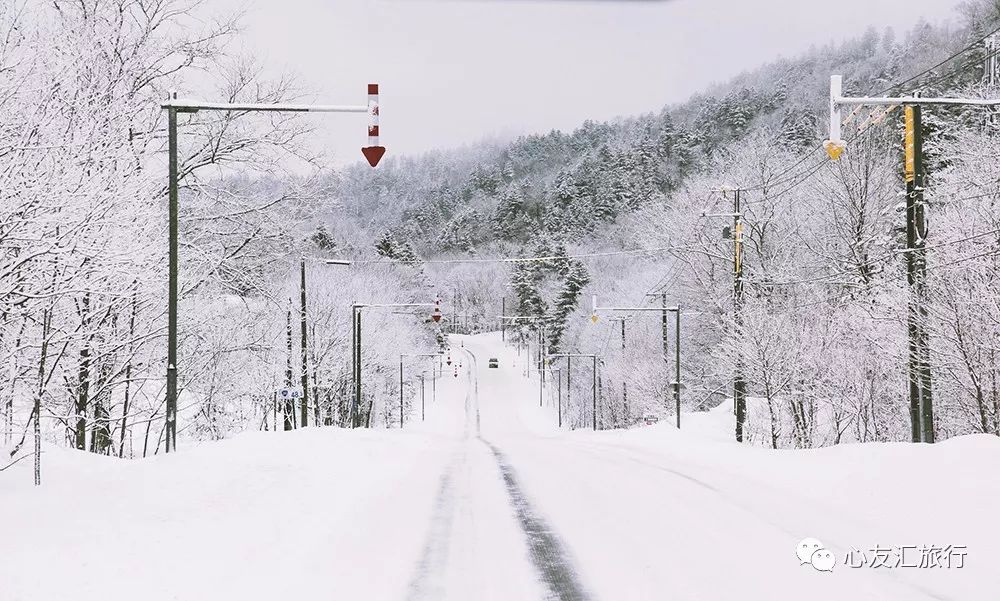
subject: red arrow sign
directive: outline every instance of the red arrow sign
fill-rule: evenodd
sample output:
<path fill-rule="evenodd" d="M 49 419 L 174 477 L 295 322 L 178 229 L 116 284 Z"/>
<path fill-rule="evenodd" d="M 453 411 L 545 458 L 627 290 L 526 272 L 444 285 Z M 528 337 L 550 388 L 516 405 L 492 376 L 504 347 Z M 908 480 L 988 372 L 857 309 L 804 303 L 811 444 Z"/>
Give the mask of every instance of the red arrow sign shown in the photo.
<path fill-rule="evenodd" d="M 384 155 L 386 148 L 382 146 L 371 146 L 361 148 L 363 154 L 369 163 L 374 169 Z"/>

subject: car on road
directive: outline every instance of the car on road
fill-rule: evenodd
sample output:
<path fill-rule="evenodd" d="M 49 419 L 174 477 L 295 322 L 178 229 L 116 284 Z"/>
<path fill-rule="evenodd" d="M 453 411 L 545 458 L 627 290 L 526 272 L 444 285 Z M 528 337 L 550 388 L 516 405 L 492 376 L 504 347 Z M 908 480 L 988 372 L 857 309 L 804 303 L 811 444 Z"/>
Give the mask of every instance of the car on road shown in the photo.
<path fill-rule="evenodd" d="M 498 359 L 496 358 L 490 358 L 488 361 L 488 368 L 498 368 Z"/>

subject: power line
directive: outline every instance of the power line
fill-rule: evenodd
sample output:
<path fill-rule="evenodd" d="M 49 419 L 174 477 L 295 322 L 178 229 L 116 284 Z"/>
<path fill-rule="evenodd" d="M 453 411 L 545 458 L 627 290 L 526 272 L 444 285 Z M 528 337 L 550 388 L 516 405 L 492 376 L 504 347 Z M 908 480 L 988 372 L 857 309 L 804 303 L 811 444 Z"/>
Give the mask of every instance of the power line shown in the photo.
<path fill-rule="evenodd" d="M 965 47 L 961 50 L 919 73 L 901 82 L 894 84 L 873 95 L 875 96 L 882 96 L 895 89 L 903 86 L 925 75 L 971 50 L 996 33 L 1000 32 L 1000 25 L 998 27 Z"/>
<path fill-rule="evenodd" d="M 981 65 L 1000 54 L 1000 50 L 991 53 L 977 60 L 973 60 L 965 64 L 949 73 L 945 73 L 929 82 L 925 82 L 921 84 L 920 88 L 931 88 L 945 81 L 952 79 L 970 68 Z"/>
<path fill-rule="evenodd" d="M 927 266 L 927 270 L 940 269 L 968 261 L 989 256 L 994 256 L 998 253 L 1000 253 L 1000 249 L 993 249 L 993 250 L 978 254 L 957 259 L 940 264 Z"/>
<path fill-rule="evenodd" d="M 821 158 L 819 164 L 805 169 L 797 174 L 787 175 L 805 162 L 815 153 L 825 147 L 821 143 L 813 147 L 798 160 L 779 174 L 778 179 L 744 189 L 748 191 L 754 191 L 776 186 L 798 178 L 805 173 L 806 179 L 816 172 L 821 165 L 829 161 L 828 157 Z M 873 96 L 881 96 L 894 89 L 899 88 L 921 77 L 973 49 L 994 34 L 1000 32 L 1000 25 L 997 28 L 949 57 L 929 68 L 901 82 L 891 85 Z M 981 59 L 965 65 L 959 69 L 938 78 L 925 86 L 930 86 L 955 76 L 966 69 L 983 63 L 1000 53 L 999 50 Z M 875 124 L 873 123 L 859 132 L 844 142 L 849 143 L 870 129 Z M 783 194 L 805 181 L 801 178 L 797 183 L 783 191 Z"/>
<path fill-rule="evenodd" d="M 350 260 L 351 264 L 405 264 L 409 265 L 428 264 L 490 263 L 520 263 L 554 261 L 602 257 L 654 255 L 673 252 L 686 249 L 684 245 L 649 249 L 639 249 L 590 253 L 560 255 L 525 257 L 470 258 L 458 259 L 422 259 L 410 260 L 388 259 L 370 259 Z"/>

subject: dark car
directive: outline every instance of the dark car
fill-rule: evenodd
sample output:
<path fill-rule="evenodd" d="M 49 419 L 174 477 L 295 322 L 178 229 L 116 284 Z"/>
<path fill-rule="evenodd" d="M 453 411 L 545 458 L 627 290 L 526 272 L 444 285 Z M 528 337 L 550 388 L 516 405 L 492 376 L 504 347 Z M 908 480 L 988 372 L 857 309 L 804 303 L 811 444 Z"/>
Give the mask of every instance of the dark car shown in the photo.
<path fill-rule="evenodd" d="M 498 359 L 496 358 L 490 358 L 488 361 L 488 368 L 498 368 Z"/>

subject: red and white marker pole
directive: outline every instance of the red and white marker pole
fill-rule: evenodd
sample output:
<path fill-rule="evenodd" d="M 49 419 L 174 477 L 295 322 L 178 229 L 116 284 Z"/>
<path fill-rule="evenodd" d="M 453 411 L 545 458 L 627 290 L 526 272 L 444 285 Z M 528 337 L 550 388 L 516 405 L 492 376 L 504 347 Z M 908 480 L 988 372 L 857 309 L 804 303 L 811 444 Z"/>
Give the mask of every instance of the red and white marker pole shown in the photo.
<path fill-rule="evenodd" d="M 379 145 L 379 113 L 378 84 L 368 84 L 368 114 L 369 118 L 368 131 L 368 142 L 369 146 L 362 148 L 362 152 L 372 167 L 376 166 L 384 154 L 386 149 Z"/>

